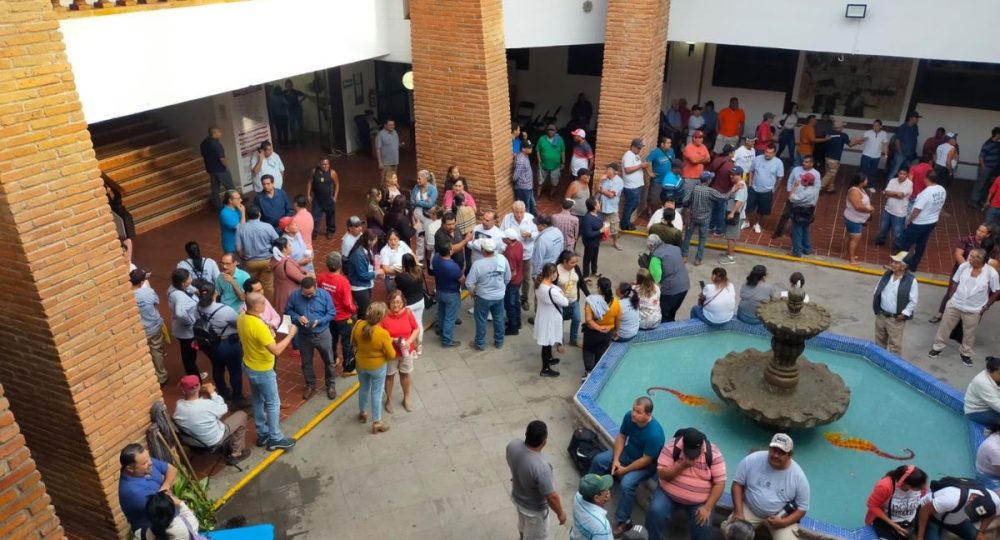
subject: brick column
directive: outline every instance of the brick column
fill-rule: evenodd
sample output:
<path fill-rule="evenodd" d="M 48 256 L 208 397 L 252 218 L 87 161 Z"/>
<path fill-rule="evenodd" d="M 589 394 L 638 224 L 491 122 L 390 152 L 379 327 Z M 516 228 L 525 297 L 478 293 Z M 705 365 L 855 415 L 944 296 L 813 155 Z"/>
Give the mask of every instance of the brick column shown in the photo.
<path fill-rule="evenodd" d="M 603 168 L 608 162 L 620 160 L 629 147 L 631 139 L 641 137 L 645 143 L 647 153 L 657 142 L 659 113 L 661 109 L 662 80 L 666 50 L 666 35 L 670 0 L 609 0 L 599 107 L 595 167 L 603 175 Z"/>
<path fill-rule="evenodd" d="M 63 531 L 56 516 L 45 487 L 18 426 L 0 387 L 0 538 L 11 538 L 15 536 L 26 539 L 50 539 L 63 538 Z"/>
<path fill-rule="evenodd" d="M 513 201 L 511 182 L 512 155 L 509 137 L 510 111 L 505 48 L 502 0 L 412 0 L 410 6 L 417 161 L 418 169 L 428 169 L 436 175 L 440 188 L 449 165 L 456 164 L 468 179 L 479 208 L 498 208 L 505 212 Z"/>
<path fill-rule="evenodd" d="M 0 130 L 0 343 L 4 343 L 0 375 L 10 402 L 67 533 L 90 538 L 124 537 L 128 529 L 117 501 L 118 453 L 125 443 L 143 440 L 150 404 L 160 396 L 116 234 L 59 29 L 50 0 L 2 0 L 0 8 Z"/>

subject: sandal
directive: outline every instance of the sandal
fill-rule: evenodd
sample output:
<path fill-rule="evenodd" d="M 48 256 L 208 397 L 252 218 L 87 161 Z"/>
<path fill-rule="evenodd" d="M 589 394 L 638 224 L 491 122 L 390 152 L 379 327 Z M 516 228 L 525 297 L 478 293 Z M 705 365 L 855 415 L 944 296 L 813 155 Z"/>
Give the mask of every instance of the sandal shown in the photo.
<path fill-rule="evenodd" d="M 940 322 L 942 318 L 941 315 L 936 315 L 929 320 L 930 323 L 935 324 Z"/>
<path fill-rule="evenodd" d="M 360 423 L 365 424 L 367 423 L 368 419 L 368 413 L 363 411 L 358 414 L 358 419 Z"/>
<path fill-rule="evenodd" d="M 402 400 L 402 406 L 406 412 L 412 412 L 410 405 L 407 399 Z"/>
<path fill-rule="evenodd" d="M 375 434 L 388 431 L 390 428 L 388 424 L 384 422 L 374 422 L 372 425 L 372 433 Z"/>

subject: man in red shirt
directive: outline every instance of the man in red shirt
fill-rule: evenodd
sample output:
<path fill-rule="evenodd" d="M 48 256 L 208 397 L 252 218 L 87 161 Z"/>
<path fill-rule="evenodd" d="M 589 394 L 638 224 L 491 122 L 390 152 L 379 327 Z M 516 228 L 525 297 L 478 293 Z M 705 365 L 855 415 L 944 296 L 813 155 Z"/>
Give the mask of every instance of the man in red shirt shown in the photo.
<path fill-rule="evenodd" d="M 357 308 L 352 296 L 350 284 L 343 271 L 341 254 L 335 251 L 328 254 L 326 258 L 326 265 L 329 271 L 316 276 L 317 286 L 329 293 L 333 301 L 335 312 L 334 319 L 331 324 L 332 348 L 335 354 L 339 340 L 343 349 L 342 364 L 344 373 L 350 373 L 355 371 L 355 362 L 354 353 L 350 344 L 350 337 Z"/>
<path fill-rule="evenodd" d="M 912 206 L 917 196 L 922 191 L 926 188 L 926 178 L 928 173 L 933 170 L 933 154 L 926 154 L 921 156 L 920 162 L 910 168 L 910 173 L 913 184 L 913 191 L 910 196 L 910 210 L 912 210 Z"/>
<path fill-rule="evenodd" d="M 1000 176 L 996 176 L 988 192 L 986 201 L 983 207 L 985 214 L 985 220 L 987 224 L 991 224 L 995 227 L 1000 227 Z"/>
<path fill-rule="evenodd" d="M 522 262 L 524 250 L 523 244 L 519 241 L 520 235 L 516 229 L 508 229 L 503 232 L 503 240 L 505 247 L 503 254 L 506 258 L 511 268 L 511 277 L 506 286 L 504 304 L 506 315 L 506 321 L 505 336 L 517 336 L 521 327 L 521 310 L 520 289 L 523 278 L 523 266 Z"/>

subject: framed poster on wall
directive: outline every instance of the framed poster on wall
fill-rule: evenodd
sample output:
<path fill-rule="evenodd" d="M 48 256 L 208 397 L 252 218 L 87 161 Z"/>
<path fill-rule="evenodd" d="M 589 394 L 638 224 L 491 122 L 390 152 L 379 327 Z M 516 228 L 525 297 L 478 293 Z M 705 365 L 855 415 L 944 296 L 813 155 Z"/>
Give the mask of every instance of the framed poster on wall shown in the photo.
<path fill-rule="evenodd" d="M 796 98 L 800 111 L 818 114 L 829 112 L 839 118 L 866 119 L 881 119 L 891 122 L 903 121 L 915 72 L 915 59 L 816 52 L 803 52 L 797 85 Z"/>

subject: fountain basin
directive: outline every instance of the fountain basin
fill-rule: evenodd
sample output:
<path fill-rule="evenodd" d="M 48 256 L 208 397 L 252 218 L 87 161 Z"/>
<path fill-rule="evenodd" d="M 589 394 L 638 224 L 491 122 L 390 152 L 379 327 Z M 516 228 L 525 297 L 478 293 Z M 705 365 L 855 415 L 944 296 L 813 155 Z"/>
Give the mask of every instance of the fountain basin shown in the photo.
<path fill-rule="evenodd" d="M 870 342 L 824 332 L 806 343 L 805 357 L 826 364 L 851 390 L 852 405 L 844 416 L 825 427 L 790 431 L 796 443 L 795 459 L 801 464 L 812 484 L 812 506 L 801 525 L 807 529 L 841 538 L 874 539 L 873 531 L 863 526 L 864 503 L 875 481 L 887 471 L 905 463 L 917 463 L 933 477 L 946 475 L 973 476 L 975 449 L 985 436 L 981 428 L 962 417 L 962 394 Z M 680 427 L 698 426 L 723 453 L 731 476 L 740 460 L 750 451 L 764 448 L 773 432 L 750 420 L 741 413 L 722 404 L 710 385 L 710 372 L 717 358 L 752 348 L 768 350 L 770 335 L 765 328 L 734 321 L 716 330 L 694 320 L 661 325 L 658 329 L 641 332 L 630 344 L 613 344 L 574 398 L 579 410 L 605 437 L 612 438 L 618 434 L 618 425 L 636 397 L 649 394 L 655 404 L 654 414 L 669 436 Z M 729 506 L 730 481 L 721 505 Z"/>

